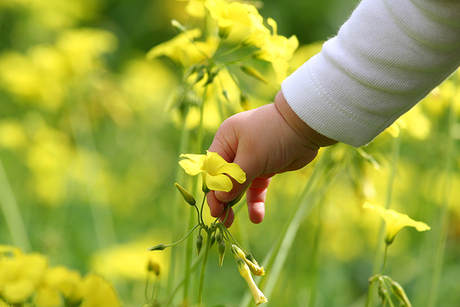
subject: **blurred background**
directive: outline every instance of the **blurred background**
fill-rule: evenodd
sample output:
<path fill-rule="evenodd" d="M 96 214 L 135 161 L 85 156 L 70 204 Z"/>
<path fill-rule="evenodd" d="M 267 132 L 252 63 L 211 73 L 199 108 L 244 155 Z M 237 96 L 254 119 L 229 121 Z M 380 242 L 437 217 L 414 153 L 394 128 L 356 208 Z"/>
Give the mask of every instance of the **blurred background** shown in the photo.
<path fill-rule="evenodd" d="M 125 306 L 138 306 L 143 304 L 147 262 L 150 256 L 161 266 L 160 283 L 168 284 L 169 252 L 151 254 L 145 250 L 150 246 L 171 241 L 172 226 L 179 233 L 186 233 L 189 207 L 184 203 L 180 216 L 172 216 L 176 193 L 174 183 L 177 179 L 181 129 L 179 115 L 165 108 L 170 95 L 180 81 L 180 74 L 168 59 L 146 60 L 146 53 L 153 47 L 174 37 L 176 33 L 170 22 L 174 18 L 184 23 L 186 1 L 166 0 L 2 0 L 0 7 L 0 244 L 20 246 L 26 252 L 37 251 L 48 256 L 51 265 L 62 264 L 85 273 L 94 270 L 112 282 Z M 405 286 L 414 306 L 424 306 L 432 296 L 442 297 L 442 306 L 457 306 L 460 301 L 460 211 L 460 160 L 456 148 L 460 134 L 460 78 L 458 72 L 403 118 L 399 125 L 382 134 L 371 144 L 360 151 L 345 145 L 334 146 L 325 152 L 327 162 L 316 186 L 274 289 L 269 299 L 271 306 L 362 306 L 376 256 L 382 247 L 379 242 L 380 218 L 361 210 L 364 201 L 390 206 L 432 226 L 428 233 L 418 233 L 412 229 L 404 229 L 390 248 L 388 274 Z M 291 72 L 321 48 L 319 43 L 333 36 L 357 4 L 354 0 L 290 1 L 265 0 L 256 3 L 262 16 L 278 21 L 278 33 L 286 36 L 297 35 L 301 46 L 291 62 Z M 231 232 L 260 262 L 278 239 L 314 167 L 309 166 L 300 171 L 276 176 L 268 196 L 266 220 L 260 225 L 251 225 L 243 204 Z M 210 306 L 239 306 L 247 288 L 230 256 L 223 267 L 218 267 L 216 251 L 211 256 L 205 287 L 205 302 Z M 275 84 L 254 87 L 255 106 L 271 101 L 280 87 Z M 205 125 L 204 150 L 209 145 L 221 121 L 210 118 Z M 192 120 L 188 124 L 192 132 L 197 123 Z"/>

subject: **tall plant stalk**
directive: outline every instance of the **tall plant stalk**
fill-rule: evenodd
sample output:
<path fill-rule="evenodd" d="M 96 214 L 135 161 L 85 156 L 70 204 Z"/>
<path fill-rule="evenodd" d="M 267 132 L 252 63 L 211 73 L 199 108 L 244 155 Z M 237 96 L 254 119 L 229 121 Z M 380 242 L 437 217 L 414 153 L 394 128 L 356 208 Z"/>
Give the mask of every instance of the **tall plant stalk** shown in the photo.
<path fill-rule="evenodd" d="M 448 123 L 449 135 L 448 141 L 446 147 L 446 156 L 444 174 L 445 172 L 445 179 L 442 199 L 441 210 L 438 223 L 438 232 L 436 237 L 433 264 L 433 271 L 431 280 L 431 284 L 429 292 L 427 307 L 432 307 L 437 306 L 437 302 L 442 272 L 446 242 L 449 225 L 449 220 L 448 216 L 449 210 L 449 197 L 451 193 L 454 169 L 454 163 L 456 156 L 456 140 L 452 134 L 452 128 L 456 122 L 457 117 L 452 105 L 449 108 L 449 119 Z"/>
<path fill-rule="evenodd" d="M 391 207 L 391 202 L 393 195 L 393 187 L 397 172 L 401 146 L 401 137 L 402 133 L 401 129 L 399 125 L 397 125 L 398 131 L 398 135 L 394 139 L 391 162 L 390 172 L 387 183 L 387 188 L 385 202 L 385 208 L 388 209 Z M 376 246 L 376 252 L 373 263 L 372 275 L 377 274 L 381 269 L 381 265 L 383 257 L 381 252 L 382 248 L 382 245 L 384 241 L 385 227 L 384 223 L 382 221 L 380 228 Z M 375 299 L 375 283 L 370 283 L 368 291 L 366 298 L 366 306 L 372 306 Z M 386 255 L 386 247 L 385 249 L 385 257 Z"/>
<path fill-rule="evenodd" d="M 24 222 L 14 194 L 7 176 L 7 175 L 2 161 L 0 157 L 0 204 L 13 244 L 20 247 L 25 251 L 31 251 L 31 245 Z"/>

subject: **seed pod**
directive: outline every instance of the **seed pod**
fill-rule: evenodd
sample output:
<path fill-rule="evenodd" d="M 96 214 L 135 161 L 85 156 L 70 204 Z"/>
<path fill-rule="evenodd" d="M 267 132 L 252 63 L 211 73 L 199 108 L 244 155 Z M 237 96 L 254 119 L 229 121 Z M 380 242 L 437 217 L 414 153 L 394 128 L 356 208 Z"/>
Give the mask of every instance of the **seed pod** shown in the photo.
<path fill-rule="evenodd" d="M 219 244 L 218 250 L 219 260 L 219 265 L 221 266 L 223 265 L 224 255 L 225 257 L 226 246 L 224 241 L 221 241 Z"/>
<path fill-rule="evenodd" d="M 176 188 L 178 189 L 184 199 L 189 205 L 194 206 L 196 205 L 196 202 L 194 198 L 190 193 L 177 183 L 175 183 Z"/>

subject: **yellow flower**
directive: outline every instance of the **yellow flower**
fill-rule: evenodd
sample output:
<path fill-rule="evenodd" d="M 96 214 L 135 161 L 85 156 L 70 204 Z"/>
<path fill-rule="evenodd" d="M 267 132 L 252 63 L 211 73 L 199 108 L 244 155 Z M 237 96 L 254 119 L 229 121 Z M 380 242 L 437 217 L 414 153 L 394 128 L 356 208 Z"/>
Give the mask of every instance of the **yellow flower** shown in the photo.
<path fill-rule="evenodd" d="M 216 153 L 207 151 L 207 155 L 187 154 L 182 154 L 180 157 L 188 158 L 183 160 L 179 161 L 180 166 L 185 170 L 188 175 L 194 176 L 201 173 L 203 177 L 203 186 L 204 190 L 211 190 L 228 192 L 233 188 L 233 184 L 229 176 L 236 180 L 240 184 L 246 182 L 246 175 L 242 169 L 236 163 L 229 163 Z"/>
<path fill-rule="evenodd" d="M 402 214 L 390 209 L 386 209 L 380 206 L 375 206 L 366 202 L 363 207 L 367 209 L 370 209 L 376 212 L 385 220 L 386 226 L 386 236 L 385 240 L 388 245 L 392 243 L 397 233 L 403 228 L 407 226 L 416 228 L 417 231 L 425 231 L 430 230 L 430 227 L 426 224 L 422 222 L 416 221 L 412 219 L 408 216 L 406 214 Z"/>
<path fill-rule="evenodd" d="M 249 286 L 255 301 L 256 306 L 257 305 L 268 302 L 267 298 L 266 298 L 262 292 L 257 286 L 254 281 L 252 277 L 251 272 L 249 268 L 246 264 L 244 260 L 238 257 L 237 262 L 238 268 L 241 275 L 246 281 L 247 282 Z"/>
<path fill-rule="evenodd" d="M 192 41 L 201 36 L 201 29 L 195 28 L 179 34 L 175 37 L 154 47 L 147 53 L 146 57 L 150 60 L 162 56 L 166 56 L 175 62 L 181 64 L 185 67 L 187 67 L 204 59 L 205 55 L 210 56 L 217 49 L 217 42 L 212 38 L 208 38 L 206 42 L 197 41 L 193 44 Z"/>
<path fill-rule="evenodd" d="M 111 284 L 105 280 L 101 277 L 95 274 L 87 274 L 83 282 L 83 286 L 85 297 L 80 307 L 117 307 L 121 306 L 120 302 Z"/>
<path fill-rule="evenodd" d="M 2 293 L 2 297 L 11 303 L 18 304 L 30 298 L 44 278 L 48 263 L 47 259 L 43 256 L 37 253 L 32 253 L 27 255 L 18 253 L 11 257 L 8 256 L 0 258 L 0 292 Z"/>
<path fill-rule="evenodd" d="M 273 19 L 269 18 L 267 21 L 273 30 L 273 35 L 268 36 L 256 56 L 261 59 L 272 63 L 272 65 L 277 75 L 277 81 L 280 82 L 286 78 L 288 66 L 288 61 L 293 55 L 299 44 L 297 37 L 294 35 L 289 38 L 277 34 L 277 24 Z"/>
<path fill-rule="evenodd" d="M 205 4 L 205 6 L 209 11 L 213 19 L 217 20 L 219 28 L 229 29 L 236 24 L 241 24 L 249 27 L 251 24 L 249 17 L 249 13 L 256 11 L 256 8 L 251 5 L 249 5 L 237 2 L 229 2 L 222 0 L 208 0 Z"/>

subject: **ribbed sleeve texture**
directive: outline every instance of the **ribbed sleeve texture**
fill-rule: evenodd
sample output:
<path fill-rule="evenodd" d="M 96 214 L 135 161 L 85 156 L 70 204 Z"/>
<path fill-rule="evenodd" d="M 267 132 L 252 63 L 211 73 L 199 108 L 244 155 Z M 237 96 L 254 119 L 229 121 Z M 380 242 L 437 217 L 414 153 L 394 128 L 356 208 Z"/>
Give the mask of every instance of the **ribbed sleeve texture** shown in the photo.
<path fill-rule="evenodd" d="M 329 40 L 324 44 L 321 52 L 313 57 L 297 70 L 282 83 L 282 91 L 288 103 L 296 114 L 311 127 L 320 133 L 332 139 L 358 147 L 368 143 L 404 113 L 406 112 L 457 69 L 460 65 L 460 0 L 363 0 L 340 29 L 337 36 Z"/>

